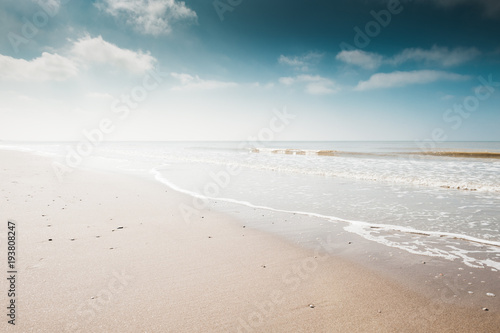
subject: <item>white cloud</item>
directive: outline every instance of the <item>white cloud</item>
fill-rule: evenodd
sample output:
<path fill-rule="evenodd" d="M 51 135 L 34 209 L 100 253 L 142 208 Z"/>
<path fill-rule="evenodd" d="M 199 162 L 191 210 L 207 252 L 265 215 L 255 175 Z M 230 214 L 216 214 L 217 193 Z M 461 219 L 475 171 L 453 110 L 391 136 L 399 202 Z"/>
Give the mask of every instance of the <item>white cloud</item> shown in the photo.
<path fill-rule="evenodd" d="M 283 77 L 279 79 L 279 82 L 285 85 L 292 85 L 295 81 L 295 79 L 291 77 Z"/>
<path fill-rule="evenodd" d="M 349 51 L 345 50 L 337 54 L 336 59 L 344 62 L 350 64 L 356 65 L 362 67 L 366 69 L 376 69 L 381 65 L 383 60 L 383 56 L 375 53 L 366 52 L 361 50 L 357 50 Z"/>
<path fill-rule="evenodd" d="M 89 67 L 96 64 L 108 66 L 122 71 L 126 71 L 135 74 L 140 74 L 153 68 L 157 61 L 155 58 L 148 53 L 138 52 L 126 49 L 122 49 L 115 45 L 104 41 L 101 36 L 94 38 L 87 36 L 78 40 L 65 48 L 66 55 L 61 55 L 54 53 L 43 52 L 40 57 L 30 60 L 14 58 L 0 54 L 0 79 L 16 81 L 63 81 L 78 75 L 82 67 Z"/>
<path fill-rule="evenodd" d="M 308 54 L 301 56 L 289 57 L 281 54 L 277 61 L 281 64 L 293 67 L 294 69 L 304 71 L 309 71 L 310 67 L 315 65 L 321 60 L 324 55 L 319 53 L 313 52 L 309 52 Z"/>
<path fill-rule="evenodd" d="M 183 73 L 171 73 L 171 76 L 180 81 L 181 86 L 176 86 L 171 89 L 176 91 L 191 90 L 205 90 L 225 88 L 238 86 L 238 84 L 233 82 L 227 82 L 211 80 L 204 80 L 200 78 L 197 75 L 195 76 Z"/>
<path fill-rule="evenodd" d="M 333 94 L 339 91 L 338 90 L 338 89 L 334 87 L 332 83 L 328 82 L 324 81 L 326 82 L 316 82 L 310 83 L 306 85 L 306 92 L 313 95 L 320 95 Z"/>
<path fill-rule="evenodd" d="M 170 0 L 104 0 L 96 5 L 98 8 L 113 16 L 124 19 L 127 24 L 132 26 L 138 33 L 153 35 L 155 36 L 170 33 L 172 30 L 172 23 L 185 20 L 197 21 L 197 13 L 187 7 L 184 1 Z"/>
<path fill-rule="evenodd" d="M 361 50 L 343 51 L 337 54 L 336 59 L 341 61 L 367 69 L 376 69 L 383 64 L 387 64 L 397 66 L 410 61 L 421 62 L 428 64 L 436 64 L 443 67 L 448 67 L 457 66 L 470 61 L 479 56 L 481 52 L 475 48 L 459 48 L 451 49 L 444 47 L 433 46 L 431 49 L 413 48 L 405 49 L 391 58 L 385 57 L 379 54 L 367 52 Z"/>
<path fill-rule="evenodd" d="M 285 85 L 289 86 L 295 84 L 305 84 L 305 91 L 310 94 L 315 95 L 333 94 L 339 92 L 340 88 L 335 82 L 329 79 L 316 75 L 317 76 L 305 75 L 300 75 L 295 77 L 283 77 L 279 79 L 279 82 Z"/>
<path fill-rule="evenodd" d="M 446 67 L 457 66 L 472 60 L 481 54 L 480 51 L 475 48 L 457 48 L 450 50 L 448 48 L 444 47 L 433 46 L 430 50 L 426 50 L 419 48 L 406 49 L 388 61 L 390 63 L 397 65 L 410 61 L 422 61 L 430 63 L 435 63 Z"/>
<path fill-rule="evenodd" d="M 103 40 L 101 36 L 92 39 L 90 36 L 85 36 L 74 43 L 71 49 L 71 53 L 78 62 L 85 64 L 105 64 L 137 74 L 142 73 L 153 68 L 157 60 L 148 53 L 144 53 L 140 51 L 136 52 L 131 50 L 119 48 L 119 47 Z"/>
<path fill-rule="evenodd" d="M 417 71 L 412 71 L 406 72 L 398 71 L 390 73 L 378 73 L 373 75 L 366 81 L 360 81 L 354 90 L 360 91 L 384 88 L 401 87 L 412 84 L 422 84 L 429 83 L 441 80 L 447 80 L 456 81 L 469 79 L 469 77 L 463 75 L 441 71 L 427 70 L 421 70 Z"/>
<path fill-rule="evenodd" d="M 17 59 L 9 56 L 0 55 L 0 79 L 3 79 L 17 81 L 47 81 L 51 80 L 56 81 L 63 81 L 75 76 L 78 74 L 78 69 L 75 63 L 70 59 L 60 55 L 44 52 L 41 56 L 32 60 Z"/>
<path fill-rule="evenodd" d="M 258 82 L 255 82 L 250 85 L 250 86 L 254 88 L 272 89 L 275 85 L 273 82 L 270 82 L 266 84 L 262 84 Z"/>

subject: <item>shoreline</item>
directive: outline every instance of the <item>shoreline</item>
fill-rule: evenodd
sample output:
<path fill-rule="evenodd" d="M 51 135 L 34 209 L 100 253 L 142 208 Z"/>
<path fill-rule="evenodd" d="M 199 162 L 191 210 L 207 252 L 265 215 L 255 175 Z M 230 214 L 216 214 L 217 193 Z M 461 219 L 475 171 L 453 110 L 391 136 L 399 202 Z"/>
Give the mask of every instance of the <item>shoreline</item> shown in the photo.
<path fill-rule="evenodd" d="M 460 259 L 451 260 L 444 258 L 414 253 L 410 253 L 405 250 L 364 238 L 358 234 L 347 231 L 348 225 L 342 222 L 333 222 L 315 217 L 279 212 L 271 212 L 264 210 L 246 210 L 232 206 L 220 209 L 220 205 L 212 205 L 239 220 L 244 220 L 245 224 L 263 232 L 272 234 L 295 245 L 312 250 L 323 244 L 329 239 L 328 246 L 323 247 L 331 256 L 355 263 L 372 272 L 377 272 L 382 277 L 404 286 L 425 296 L 434 302 L 452 304 L 470 309 L 474 311 L 486 307 L 490 311 L 500 311 L 500 303 L 497 297 L 487 297 L 489 293 L 500 294 L 500 273 L 494 268 L 488 266 L 481 268 L 468 266 Z M 415 234 L 405 235 L 410 242 L 415 238 L 429 238 L 430 236 Z M 456 240 L 464 243 L 460 248 L 470 245 L 473 252 L 472 243 L 466 240 Z"/>
<path fill-rule="evenodd" d="M 11 331 L 122 332 L 153 331 L 203 332 L 212 331 L 255 332 L 350 331 L 421 331 L 424 326 L 428 331 L 495 332 L 500 324 L 499 295 L 489 298 L 489 311 L 440 302 L 369 267 L 363 266 L 364 260 L 351 260 L 363 251 L 371 250 L 360 243 L 358 250 L 345 250 L 336 239 L 328 252 L 328 238 L 321 239 L 315 244 L 300 246 L 285 238 L 253 225 L 250 220 L 208 208 L 202 211 L 202 217 L 187 225 L 183 221 L 178 208 L 181 203 L 191 203 L 191 198 L 153 181 L 127 175 L 77 169 L 62 183 L 57 182 L 48 158 L 25 153 L 0 150 L 2 173 L 2 220 L 15 219 L 19 229 L 19 324 Z M 7 283 L 2 281 L 0 288 L 7 290 Z M 5 241 L 5 229 L 0 233 Z"/>

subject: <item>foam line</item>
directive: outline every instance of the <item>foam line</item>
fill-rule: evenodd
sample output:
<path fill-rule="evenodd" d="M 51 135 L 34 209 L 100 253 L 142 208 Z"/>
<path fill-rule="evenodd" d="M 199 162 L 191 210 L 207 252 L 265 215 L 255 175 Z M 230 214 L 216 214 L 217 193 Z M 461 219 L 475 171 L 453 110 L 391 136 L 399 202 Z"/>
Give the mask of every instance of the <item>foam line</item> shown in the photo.
<path fill-rule="evenodd" d="M 385 230 L 424 235 L 442 237 L 446 237 L 474 242 L 494 246 L 500 247 L 500 242 L 486 240 L 466 235 L 446 232 L 428 231 L 420 230 L 412 228 L 394 225 L 370 223 L 368 222 L 345 219 L 338 217 L 303 211 L 294 211 L 279 209 L 261 205 L 257 205 L 247 201 L 243 201 L 230 198 L 210 197 L 178 187 L 164 177 L 159 170 L 163 167 L 161 167 L 151 169 L 150 173 L 153 174 L 156 180 L 166 185 L 176 191 L 204 200 L 214 200 L 243 205 L 251 208 L 262 209 L 275 212 L 296 214 L 323 219 L 333 222 L 343 222 L 358 226 L 369 228 L 373 227 Z"/>

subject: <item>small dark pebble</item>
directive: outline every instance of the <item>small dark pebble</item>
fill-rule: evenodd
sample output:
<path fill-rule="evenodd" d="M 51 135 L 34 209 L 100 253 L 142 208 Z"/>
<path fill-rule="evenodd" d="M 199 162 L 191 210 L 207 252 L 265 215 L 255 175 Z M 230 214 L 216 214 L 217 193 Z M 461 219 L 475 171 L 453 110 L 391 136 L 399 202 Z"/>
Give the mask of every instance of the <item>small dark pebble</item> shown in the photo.
<path fill-rule="evenodd" d="M 208 236 L 208 238 L 213 238 L 210 236 Z"/>
<path fill-rule="evenodd" d="M 52 241 L 52 239 L 48 239 L 48 241 Z"/>
<path fill-rule="evenodd" d="M 120 230 L 118 229 L 122 229 L 125 227 L 121 226 L 119 226 L 115 229 Z"/>

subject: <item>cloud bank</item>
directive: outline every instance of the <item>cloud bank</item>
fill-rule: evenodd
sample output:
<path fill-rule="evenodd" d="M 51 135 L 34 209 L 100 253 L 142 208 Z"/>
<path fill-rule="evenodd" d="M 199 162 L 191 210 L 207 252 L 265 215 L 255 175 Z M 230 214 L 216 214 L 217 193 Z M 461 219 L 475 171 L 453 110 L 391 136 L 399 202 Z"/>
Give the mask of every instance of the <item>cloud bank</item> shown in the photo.
<path fill-rule="evenodd" d="M 390 73 L 379 73 L 372 75 L 367 81 L 360 81 L 354 90 L 361 91 L 376 89 L 397 87 L 401 87 L 413 84 L 424 84 L 442 80 L 459 81 L 470 79 L 468 76 L 452 73 L 442 71 L 426 70 L 418 70 L 416 71 L 407 71 L 409 72 L 398 71 Z"/>
<path fill-rule="evenodd" d="M 374 70 L 385 64 L 393 66 L 397 66 L 409 62 L 423 63 L 427 65 L 434 65 L 444 67 L 452 67 L 461 65 L 471 61 L 479 56 L 481 52 L 475 48 L 462 48 L 460 47 L 452 49 L 445 47 L 433 46 L 431 49 L 411 48 L 406 49 L 392 57 L 385 57 L 379 54 L 360 50 L 342 51 L 336 55 L 336 59 L 345 63 L 358 66 L 367 69 Z"/>

